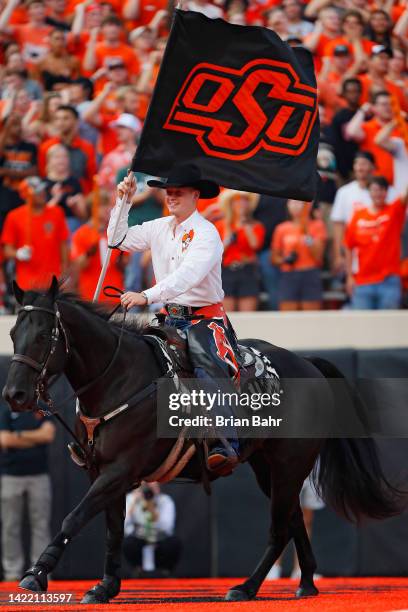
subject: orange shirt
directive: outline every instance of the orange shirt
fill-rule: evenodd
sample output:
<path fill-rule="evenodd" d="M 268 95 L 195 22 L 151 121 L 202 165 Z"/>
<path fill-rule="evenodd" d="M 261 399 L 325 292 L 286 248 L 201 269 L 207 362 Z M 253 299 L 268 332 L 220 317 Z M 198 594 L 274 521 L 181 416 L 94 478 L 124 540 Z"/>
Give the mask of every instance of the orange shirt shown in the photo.
<path fill-rule="evenodd" d="M 324 79 L 317 78 L 319 103 L 325 107 L 326 111 L 326 120 L 330 123 L 336 111 L 346 106 L 346 102 L 339 93 L 339 87 L 342 77 L 338 72 L 330 71 Z"/>
<path fill-rule="evenodd" d="M 67 35 L 66 42 L 67 40 L 67 49 L 68 53 L 74 55 L 82 62 L 85 54 L 90 37 L 89 31 L 83 31 L 75 35 L 70 32 Z M 97 43 L 102 42 L 103 38 L 101 33 L 99 33 L 97 39 Z M 92 74 L 93 70 L 89 73 Z M 86 72 L 83 69 L 82 72 Z"/>
<path fill-rule="evenodd" d="M 393 22 L 395 24 L 404 12 L 405 8 L 405 6 L 401 4 L 394 6 L 391 9 L 391 18 Z"/>
<path fill-rule="evenodd" d="M 151 100 L 151 94 L 146 94 L 141 93 L 140 95 L 138 109 L 134 114 L 142 121 L 144 121 L 147 115 L 148 108 Z M 153 69 L 152 76 L 148 86 L 149 90 L 153 91 L 155 86 L 160 68 L 160 65 L 156 64 Z"/>
<path fill-rule="evenodd" d="M 102 266 L 103 250 L 107 248 L 107 243 L 106 238 L 98 233 L 92 225 L 88 224 L 84 224 L 72 234 L 71 257 L 73 261 L 85 254 L 95 245 L 98 245 L 96 253 L 88 257 L 87 265 L 79 272 L 79 294 L 84 299 L 92 300 L 97 284 Z M 121 250 L 113 249 L 104 284 L 122 288 L 124 284 L 123 272 L 118 267 L 118 261 L 121 255 Z M 112 302 L 112 298 L 108 298 L 101 293 L 99 301 Z"/>
<path fill-rule="evenodd" d="M 380 146 L 376 145 L 374 141 L 377 134 L 383 126 L 376 118 L 370 120 L 363 123 L 362 128 L 365 134 L 364 139 L 359 143 L 360 149 L 369 151 L 374 155 L 376 167 L 376 173 L 385 177 L 390 184 L 393 184 L 393 158 L 391 154 Z M 397 128 L 392 134 L 394 136 L 402 136 Z"/>
<path fill-rule="evenodd" d="M 355 275 L 356 284 L 361 285 L 380 282 L 390 275 L 400 275 L 400 262 L 401 256 L 400 239 L 407 211 L 399 198 L 391 204 L 384 206 L 378 213 L 368 208 L 357 209 L 346 229 L 344 241 L 347 248 L 355 250 L 357 256 L 358 270 Z"/>
<path fill-rule="evenodd" d="M 323 55 L 330 57 L 334 55 L 334 50 L 337 45 L 342 45 L 346 46 L 349 50 L 351 57 L 354 57 L 354 52 L 353 45 L 345 37 L 341 36 L 331 40 L 325 45 Z M 377 44 L 365 38 L 361 38 L 361 42 L 363 50 L 366 55 L 370 56 L 372 48 Z"/>
<path fill-rule="evenodd" d="M 254 222 L 251 226 L 256 239 L 256 246 L 254 249 L 249 243 L 245 229 L 241 227 L 232 229 L 235 234 L 235 239 L 230 245 L 225 247 L 223 258 L 223 266 L 227 267 L 236 262 L 245 263 L 256 261 L 256 251 L 262 246 L 265 235 L 265 229 L 261 222 Z M 226 231 L 226 226 L 225 221 L 222 220 L 215 223 L 222 240 L 224 239 Z"/>
<path fill-rule="evenodd" d="M 391 96 L 395 96 L 398 101 L 401 108 L 407 111 L 407 101 L 404 95 L 402 88 L 388 79 L 384 79 L 384 84 L 381 90 L 385 90 L 389 92 Z M 362 86 L 362 92 L 360 100 L 360 105 L 370 101 L 372 90 L 373 83 L 371 77 L 367 74 L 357 76 Z"/>
<path fill-rule="evenodd" d="M 69 231 L 66 223 L 63 209 L 59 206 L 47 207 L 39 214 L 33 214 L 29 205 L 24 205 L 9 212 L 6 218 L 1 238 L 2 243 L 10 245 L 17 249 L 25 245 L 32 246 L 32 256 L 30 261 L 25 262 L 16 260 L 16 280 L 21 287 L 26 290 L 34 288 L 38 289 L 48 287 L 53 275 L 59 277 L 61 270 L 61 243 L 68 239 Z"/>
<path fill-rule="evenodd" d="M 262 4 L 255 1 L 249 3 L 249 6 L 246 11 L 246 17 L 248 25 L 252 25 L 254 22 L 258 26 L 260 21 L 265 23 L 265 16 L 267 12 L 276 6 L 280 4 L 280 0 L 268 0 Z"/>
<path fill-rule="evenodd" d="M 20 5 L 16 7 L 13 11 L 10 19 L 9 24 L 12 25 L 26 24 L 28 21 L 28 16 L 26 7 Z"/>
<path fill-rule="evenodd" d="M 135 52 L 129 45 L 121 43 L 115 47 L 108 46 L 103 42 L 97 44 L 95 50 L 96 68 L 107 67 L 110 59 L 119 57 L 121 58 L 127 69 L 130 75 L 138 75 L 140 72 L 140 62 Z"/>
<path fill-rule="evenodd" d="M 35 28 L 29 24 L 23 24 L 21 25 L 13 25 L 11 29 L 13 33 L 13 37 L 20 47 L 22 54 L 27 66 L 29 69 L 34 67 L 36 62 L 43 57 L 49 49 L 49 43 L 48 39 L 49 35 L 53 29 L 53 27 L 49 25 L 44 25 L 43 27 Z"/>
<path fill-rule="evenodd" d="M 312 237 L 313 239 L 325 242 L 327 239 L 327 232 L 323 221 L 319 219 L 315 219 L 308 222 L 307 231 L 306 235 L 300 227 L 291 221 L 288 221 L 278 224 L 273 234 L 271 246 L 273 250 L 278 252 L 285 258 L 295 251 L 299 255 L 294 264 L 282 264 L 280 268 L 284 271 L 303 270 L 319 267 L 322 262 L 316 260 L 305 240 L 307 235 Z"/>
<path fill-rule="evenodd" d="M 224 189 L 223 187 L 220 187 L 220 194 L 214 198 L 208 199 L 199 199 L 197 203 L 197 210 L 207 218 L 208 220 L 213 222 L 219 220 L 224 217 L 224 213 L 221 209 L 219 205 L 219 198 Z M 211 208 L 212 213 L 208 216 L 206 216 L 206 210 Z"/>
<path fill-rule="evenodd" d="M 333 39 L 328 36 L 322 32 L 319 37 L 318 42 L 313 53 L 315 69 L 316 74 L 319 73 L 322 67 L 322 57 L 326 54 L 324 53 L 326 45 Z M 305 42 L 307 42 L 309 38 L 313 35 L 313 33 L 305 36 Z"/>
<path fill-rule="evenodd" d="M 119 117 L 119 113 L 115 112 L 111 112 L 108 110 L 103 110 L 100 114 L 101 123 L 99 127 L 98 152 L 102 154 L 103 156 L 114 150 L 119 143 L 117 136 L 117 131 L 109 124 Z"/>
<path fill-rule="evenodd" d="M 70 156 L 72 151 L 77 161 L 73 163 L 71 158 L 71 169 L 74 176 L 80 180 L 83 189 L 85 193 L 89 193 L 93 187 L 93 179 L 97 171 L 95 150 L 93 146 L 90 142 L 75 136 L 69 146 Z M 39 172 L 42 176 L 46 176 L 46 159 L 48 149 L 53 145 L 61 142 L 60 137 L 54 137 L 46 140 L 40 144 L 38 151 L 38 164 Z M 84 171 L 82 177 L 76 168 L 77 165 L 83 167 Z"/>

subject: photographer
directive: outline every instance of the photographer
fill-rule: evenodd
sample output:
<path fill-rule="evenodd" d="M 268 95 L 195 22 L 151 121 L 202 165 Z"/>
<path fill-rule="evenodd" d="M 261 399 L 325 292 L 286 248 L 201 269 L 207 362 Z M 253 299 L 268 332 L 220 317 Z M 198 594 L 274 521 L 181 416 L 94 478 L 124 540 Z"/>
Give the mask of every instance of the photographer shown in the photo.
<path fill-rule="evenodd" d="M 256 207 L 259 195 L 231 190 L 224 190 L 219 199 L 220 207 L 224 214 L 224 220 L 215 223 L 224 245 L 224 251 L 222 267 L 222 282 L 225 293 L 224 308 L 228 311 L 253 311 L 257 309 L 259 290 L 259 274 L 256 253 L 262 246 L 265 234 L 265 229 L 261 222 L 253 220 L 253 212 Z"/>
<path fill-rule="evenodd" d="M 291 220 L 280 224 L 276 228 L 272 240 L 272 249 L 271 260 L 273 264 L 280 266 L 282 272 L 279 290 L 279 310 L 317 310 L 322 308 L 322 286 L 320 272 L 327 235 L 325 225 L 321 219 L 311 219 L 311 204 L 295 200 L 289 200 L 287 205 Z"/>
<path fill-rule="evenodd" d="M 178 538 L 174 534 L 176 514 L 175 505 L 171 497 L 160 492 L 159 483 L 143 483 L 141 487 L 128 494 L 126 502 L 125 535 L 123 548 L 125 557 L 128 563 L 135 568 L 137 575 L 169 575 L 175 566 L 180 556 L 181 544 Z"/>

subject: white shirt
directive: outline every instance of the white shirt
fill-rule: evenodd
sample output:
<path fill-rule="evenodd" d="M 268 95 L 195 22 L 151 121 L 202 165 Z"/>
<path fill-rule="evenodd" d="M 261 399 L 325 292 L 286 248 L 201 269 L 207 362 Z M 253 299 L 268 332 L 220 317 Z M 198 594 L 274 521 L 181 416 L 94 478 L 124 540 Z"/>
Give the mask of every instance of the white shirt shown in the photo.
<path fill-rule="evenodd" d="M 354 213 L 359 208 L 371 206 L 371 199 L 367 188 L 362 188 L 356 180 L 355 180 L 339 188 L 336 194 L 331 213 L 331 220 L 334 222 L 342 222 L 346 224 L 350 221 Z M 398 198 L 398 191 L 393 187 L 389 187 L 387 194 L 387 203 L 393 202 L 394 200 Z"/>
<path fill-rule="evenodd" d="M 205 5 L 194 2 L 194 0 L 190 0 L 187 4 L 187 10 L 197 12 L 204 14 L 208 18 L 212 19 L 219 18 L 223 18 L 223 11 L 218 7 L 210 3 L 206 3 Z"/>
<path fill-rule="evenodd" d="M 107 232 L 109 244 L 117 244 L 126 235 L 119 248 L 125 251 L 140 251 L 151 250 L 154 275 L 157 285 L 144 291 L 148 299 L 148 303 L 175 303 L 193 307 L 210 305 L 222 301 L 224 295 L 221 278 L 221 266 L 223 251 L 223 245 L 218 232 L 214 225 L 205 219 L 196 211 L 180 224 L 176 224 L 174 216 L 163 217 L 128 228 L 127 221 L 129 206 L 123 211 L 116 236 L 112 236 L 119 209 L 118 203 L 112 210 Z"/>
<path fill-rule="evenodd" d="M 291 36 L 295 36 L 302 39 L 312 32 L 314 30 L 314 26 L 312 23 L 305 20 L 300 21 L 295 23 L 289 23 L 288 27 L 288 31 Z"/>

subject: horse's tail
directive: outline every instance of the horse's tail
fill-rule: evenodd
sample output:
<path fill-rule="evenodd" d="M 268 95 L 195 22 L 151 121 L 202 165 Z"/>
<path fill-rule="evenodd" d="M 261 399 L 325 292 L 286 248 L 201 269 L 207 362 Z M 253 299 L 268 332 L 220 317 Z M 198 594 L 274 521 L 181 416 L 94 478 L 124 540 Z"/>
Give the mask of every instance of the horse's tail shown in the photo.
<path fill-rule="evenodd" d="M 373 439 L 369 438 L 327 438 L 320 453 L 320 462 L 313 475 L 316 488 L 323 498 L 332 508 L 351 521 L 357 521 L 364 516 L 379 519 L 383 519 L 400 513 L 403 509 L 406 494 L 391 484 L 384 473 L 379 457 L 377 447 Z M 342 379 L 359 416 L 365 425 L 365 416 L 366 412 L 363 401 L 356 389 L 349 384 L 338 368 L 328 361 L 317 357 L 308 359 L 328 380 L 330 385 L 330 379 Z M 335 401 L 335 410 L 342 410 L 342 405 L 336 405 L 336 385 L 331 384 Z"/>

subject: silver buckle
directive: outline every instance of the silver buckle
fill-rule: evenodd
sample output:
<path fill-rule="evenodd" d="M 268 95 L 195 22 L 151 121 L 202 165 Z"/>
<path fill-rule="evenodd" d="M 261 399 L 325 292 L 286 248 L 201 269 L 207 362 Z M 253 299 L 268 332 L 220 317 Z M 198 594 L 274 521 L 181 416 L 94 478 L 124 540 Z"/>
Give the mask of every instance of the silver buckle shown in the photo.
<path fill-rule="evenodd" d="M 168 313 L 170 317 L 177 318 L 183 318 L 185 315 L 183 306 L 176 304 L 172 304 L 168 306 Z"/>

